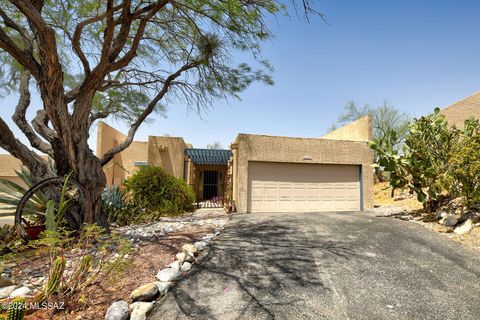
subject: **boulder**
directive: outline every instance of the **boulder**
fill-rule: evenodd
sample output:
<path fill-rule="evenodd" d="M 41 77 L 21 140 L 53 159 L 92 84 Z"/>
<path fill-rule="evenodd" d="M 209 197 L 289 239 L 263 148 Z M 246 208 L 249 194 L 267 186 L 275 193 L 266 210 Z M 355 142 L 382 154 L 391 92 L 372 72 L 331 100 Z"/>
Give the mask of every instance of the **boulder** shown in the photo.
<path fill-rule="evenodd" d="M 107 312 L 105 316 L 105 320 L 127 320 L 129 316 L 129 307 L 127 302 L 125 301 L 116 301 L 111 304 L 111 305 L 107 310 Z"/>
<path fill-rule="evenodd" d="M 0 288 L 0 299 L 4 299 L 9 297 L 11 293 L 15 290 L 16 286 L 17 285 L 13 285 L 9 286 Z"/>
<path fill-rule="evenodd" d="M 132 301 L 136 302 L 137 301 L 147 301 L 147 302 L 155 300 L 159 293 L 158 287 L 157 287 L 156 283 L 150 283 L 143 285 L 132 291 L 132 292 L 130 296 L 132 300 Z"/>
<path fill-rule="evenodd" d="M 184 262 L 182 265 L 180 270 L 183 272 L 186 272 L 190 270 L 192 266 L 192 264 L 188 262 Z"/>
<path fill-rule="evenodd" d="M 131 311 L 130 320 L 146 320 L 148 312 L 149 312 L 153 309 L 154 303 L 155 302 L 134 302 L 128 307 Z"/>
<path fill-rule="evenodd" d="M 32 290 L 28 287 L 25 286 L 18 288 L 11 292 L 10 297 L 11 298 L 20 297 L 24 297 L 32 293 Z"/>
<path fill-rule="evenodd" d="M 198 241 L 200 242 L 195 242 L 194 246 L 195 246 L 198 251 L 202 251 L 203 250 L 208 246 L 208 242 L 204 241 Z"/>
<path fill-rule="evenodd" d="M 197 248 L 192 244 L 184 244 L 182 247 L 182 251 L 189 253 L 195 254 L 197 252 Z"/>
<path fill-rule="evenodd" d="M 451 214 L 447 216 L 442 224 L 448 227 L 452 227 L 456 225 L 458 222 L 460 218 L 460 216 L 458 215 L 453 215 Z"/>
<path fill-rule="evenodd" d="M 156 276 L 158 280 L 164 282 L 168 282 L 172 281 L 176 279 L 181 275 L 180 271 L 172 268 L 167 268 L 158 272 Z"/>
<path fill-rule="evenodd" d="M 469 232 L 473 229 L 473 223 L 471 219 L 468 219 L 462 224 L 455 228 L 454 233 L 459 234 L 465 234 Z"/>
<path fill-rule="evenodd" d="M 171 286 L 171 282 L 164 282 L 160 281 L 155 283 L 157 286 L 158 290 L 160 294 L 161 295 L 165 295 L 168 291 Z"/>

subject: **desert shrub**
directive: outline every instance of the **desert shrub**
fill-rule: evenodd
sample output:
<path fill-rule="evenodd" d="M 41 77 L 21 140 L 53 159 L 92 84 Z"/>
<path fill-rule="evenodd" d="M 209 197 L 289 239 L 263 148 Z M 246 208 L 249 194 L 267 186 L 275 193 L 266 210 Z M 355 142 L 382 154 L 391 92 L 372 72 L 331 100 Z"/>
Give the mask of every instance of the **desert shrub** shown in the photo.
<path fill-rule="evenodd" d="M 427 211 L 435 210 L 443 198 L 447 196 L 450 191 L 448 187 L 452 183 L 448 173 L 450 157 L 459 140 L 461 134 L 459 130 L 450 127 L 438 108 L 432 114 L 415 120 L 410 124 L 408 133 L 405 139 L 405 144 L 400 152 L 374 140 L 370 142 L 370 147 L 379 154 L 377 166 L 382 167 L 386 173 L 393 190 L 397 189 L 408 188 L 411 192 L 416 194 L 418 201 L 422 202 Z"/>
<path fill-rule="evenodd" d="M 160 167 L 148 166 L 142 166 L 136 173 L 126 180 L 125 185 L 127 190 L 130 194 L 132 199 L 132 203 L 137 207 L 145 209 L 145 214 L 153 219 L 163 214 L 172 215 L 176 215 L 193 210 L 195 199 L 195 195 L 192 189 L 182 180 L 174 177 L 168 174 Z"/>
<path fill-rule="evenodd" d="M 464 131 L 451 151 L 449 161 L 449 166 L 447 174 L 448 188 L 453 196 L 464 196 L 469 205 L 480 205 L 480 125 L 478 120 L 469 119 L 465 123 L 465 127 Z"/>

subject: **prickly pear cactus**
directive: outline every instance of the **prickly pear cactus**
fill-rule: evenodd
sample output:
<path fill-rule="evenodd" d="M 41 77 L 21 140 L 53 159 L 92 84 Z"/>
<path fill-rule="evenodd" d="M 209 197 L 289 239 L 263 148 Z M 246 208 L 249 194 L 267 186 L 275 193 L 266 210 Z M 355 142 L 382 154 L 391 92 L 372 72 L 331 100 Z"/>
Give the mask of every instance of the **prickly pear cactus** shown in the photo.
<path fill-rule="evenodd" d="M 10 302 L 9 309 L 7 315 L 7 320 L 22 320 L 24 316 L 26 306 L 26 302 L 24 298 L 19 297 L 14 299 Z"/>

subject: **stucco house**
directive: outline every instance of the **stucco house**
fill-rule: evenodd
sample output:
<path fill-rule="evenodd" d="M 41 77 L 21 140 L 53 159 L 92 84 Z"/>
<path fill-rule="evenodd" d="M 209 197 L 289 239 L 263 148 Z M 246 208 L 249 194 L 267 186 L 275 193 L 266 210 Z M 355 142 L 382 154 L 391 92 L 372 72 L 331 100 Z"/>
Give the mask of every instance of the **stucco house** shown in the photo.
<path fill-rule="evenodd" d="M 150 136 L 147 141 L 134 141 L 129 148 L 116 155 L 112 161 L 104 167 L 108 186 L 120 185 L 122 181 L 135 172 L 139 166 L 148 164 L 162 167 L 170 174 L 187 182 L 194 190 L 200 203 L 229 204 L 239 212 L 263 212 L 350 211 L 371 209 L 373 205 L 373 180 L 372 167 L 373 154 L 366 143 L 371 137 L 371 118 L 365 117 L 318 138 L 306 138 L 245 134 L 239 134 L 228 150 L 214 150 L 194 148 L 181 137 L 159 136 Z M 461 128 L 464 120 L 471 116 L 480 118 L 480 91 L 441 110 L 451 124 Z M 103 122 L 98 123 L 96 155 L 102 156 L 107 150 L 120 143 L 126 138 L 124 134 Z M 20 169 L 20 162 L 9 155 L 0 155 L 0 177 L 18 181 L 13 170 Z"/>
<path fill-rule="evenodd" d="M 373 154 L 366 143 L 371 137 L 371 118 L 365 117 L 320 138 L 302 138 L 243 134 L 239 134 L 229 150 L 195 149 L 180 137 L 150 136 L 147 142 L 135 142 L 126 150 L 118 154 L 105 169 L 109 185 L 118 185 L 141 165 L 147 164 L 161 167 L 175 177 L 184 179 L 194 190 L 198 200 L 233 205 L 238 212 L 284 211 L 293 212 L 318 211 L 353 211 L 367 209 L 373 207 L 373 179 L 371 166 Z M 121 142 L 125 137 L 122 133 L 100 121 L 97 142 L 97 154 L 100 156 L 110 148 Z"/>

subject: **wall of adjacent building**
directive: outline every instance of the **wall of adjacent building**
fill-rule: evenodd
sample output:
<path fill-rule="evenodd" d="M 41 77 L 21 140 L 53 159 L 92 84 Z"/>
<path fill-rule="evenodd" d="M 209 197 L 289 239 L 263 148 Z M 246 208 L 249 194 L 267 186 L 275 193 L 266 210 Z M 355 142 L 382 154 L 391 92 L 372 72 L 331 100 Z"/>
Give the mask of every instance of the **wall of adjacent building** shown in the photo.
<path fill-rule="evenodd" d="M 321 137 L 323 139 L 337 140 L 360 141 L 368 141 L 372 139 L 371 134 L 372 120 L 370 116 L 365 116 L 361 118 L 337 129 Z"/>
<path fill-rule="evenodd" d="M 182 137 L 149 136 L 148 145 L 148 162 L 150 165 L 162 167 L 166 172 L 173 176 L 181 179 L 188 178 L 184 176 L 184 171 L 189 168 L 185 161 L 185 150 L 187 146 Z"/>
<path fill-rule="evenodd" d="M 441 114 L 445 115 L 449 125 L 455 125 L 458 129 L 463 129 L 465 120 L 472 116 L 477 119 L 480 119 L 480 91 L 455 103 L 440 110 Z"/>
<path fill-rule="evenodd" d="M 148 162 L 148 142 L 134 141 L 128 148 L 114 156 L 114 157 L 108 164 L 104 166 L 104 170 L 108 186 L 117 186 L 121 185 L 122 181 L 134 173 L 138 168 L 135 164 L 135 162 Z M 96 152 L 97 156 L 102 157 L 106 152 L 124 141 L 126 137 L 124 134 L 103 122 L 98 122 L 97 141 L 97 145 Z"/>

